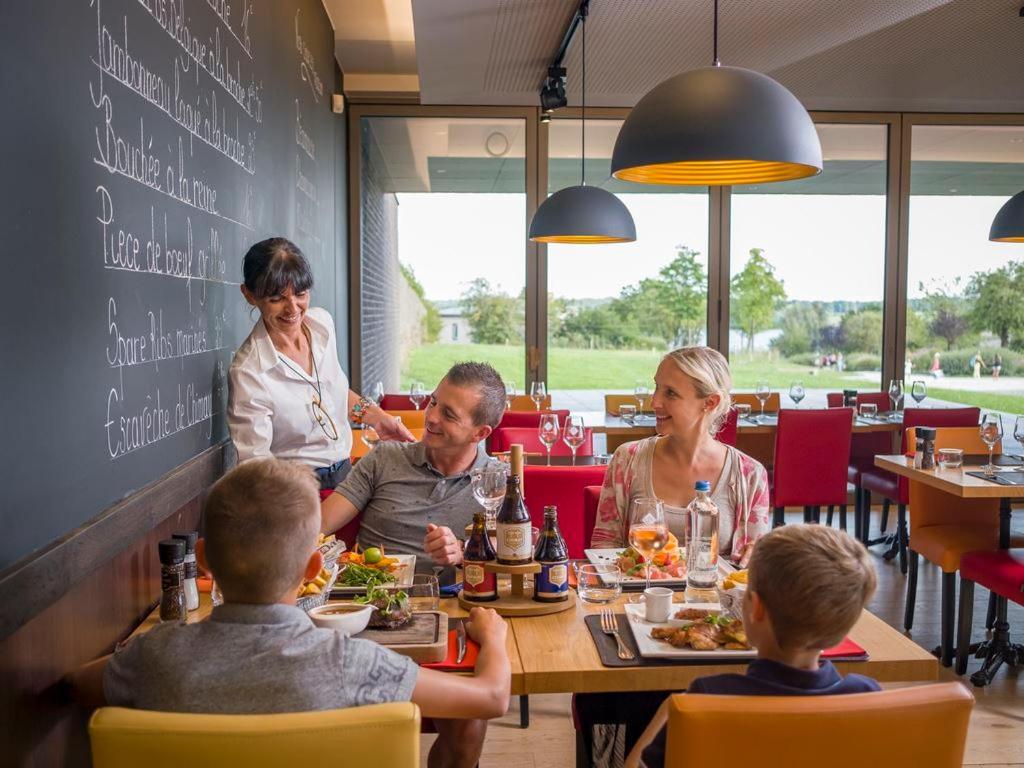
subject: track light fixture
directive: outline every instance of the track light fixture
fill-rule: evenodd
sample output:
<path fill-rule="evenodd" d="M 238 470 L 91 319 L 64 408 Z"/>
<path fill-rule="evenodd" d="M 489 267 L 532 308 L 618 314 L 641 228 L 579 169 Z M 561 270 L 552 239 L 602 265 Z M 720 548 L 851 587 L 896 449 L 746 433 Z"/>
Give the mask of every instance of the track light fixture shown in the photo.
<path fill-rule="evenodd" d="M 540 103 L 542 110 L 549 112 L 566 106 L 567 102 L 565 88 L 566 68 L 552 65 L 548 70 L 548 75 L 540 93 Z"/>

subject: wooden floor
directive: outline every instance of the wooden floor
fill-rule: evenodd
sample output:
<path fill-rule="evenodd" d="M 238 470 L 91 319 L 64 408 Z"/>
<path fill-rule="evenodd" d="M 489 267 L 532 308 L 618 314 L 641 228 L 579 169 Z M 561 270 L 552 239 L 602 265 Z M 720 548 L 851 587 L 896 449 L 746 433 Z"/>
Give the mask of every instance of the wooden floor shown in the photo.
<path fill-rule="evenodd" d="M 508 715 L 490 724 L 481 768 L 543 768 L 570 767 L 574 765 L 574 734 L 570 714 L 570 695 L 535 695 L 530 697 L 531 726 L 525 730 L 519 728 L 518 699 L 514 699 Z M 990 686 L 980 689 L 970 686 L 976 698 L 963 765 L 1024 768 L 1024 695 L 1018 674 L 1004 667 Z M 915 625 L 910 637 L 929 650 L 939 643 L 940 578 L 938 568 L 922 562 L 919 578 Z M 875 547 L 879 577 L 879 589 L 869 608 L 893 626 L 902 630 L 906 578 L 899 572 L 898 564 L 884 561 L 880 555 L 882 547 Z M 981 639 L 987 603 L 987 591 L 977 589 L 975 610 L 975 639 Z M 1012 636 L 1016 642 L 1024 642 L 1024 609 L 1011 604 L 1010 617 Z M 421 765 L 426 766 L 426 755 L 434 736 L 423 736 Z M 1024 532 L 1024 515 L 1019 509 L 1015 513 L 1014 532 Z M 942 669 L 940 680 L 960 680 L 951 670 Z M 972 660 L 967 675 L 975 670 L 980 662 Z M 897 738 L 898 724 L 894 724 L 892 738 Z M 797 522 L 797 516 L 789 516 L 791 522 Z M 873 526 L 879 526 L 877 513 Z"/>

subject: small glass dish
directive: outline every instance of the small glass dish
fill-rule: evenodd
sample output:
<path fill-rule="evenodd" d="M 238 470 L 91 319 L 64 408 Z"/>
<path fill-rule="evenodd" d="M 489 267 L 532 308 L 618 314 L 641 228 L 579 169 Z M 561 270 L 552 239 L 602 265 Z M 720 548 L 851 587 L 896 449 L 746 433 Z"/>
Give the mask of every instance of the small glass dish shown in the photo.
<path fill-rule="evenodd" d="M 577 591 L 580 597 L 584 602 L 601 604 L 613 602 L 622 595 L 621 578 L 621 572 L 617 565 L 611 563 L 599 564 L 588 563 L 576 565 L 577 585 Z"/>
<path fill-rule="evenodd" d="M 627 404 L 623 404 L 618 407 L 619 416 L 627 425 L 634 425 L 637 415 L 637 409 L 635 405 Z"/>
<path fill-rule="evenodd" d="M 937 458 L 939 467 L 943 469 L 953 469 L 960 468 L 963 463 L 963 457 L 964 453 L 962 449 L 956 448 L 942 448 L 937 451 Z"/>

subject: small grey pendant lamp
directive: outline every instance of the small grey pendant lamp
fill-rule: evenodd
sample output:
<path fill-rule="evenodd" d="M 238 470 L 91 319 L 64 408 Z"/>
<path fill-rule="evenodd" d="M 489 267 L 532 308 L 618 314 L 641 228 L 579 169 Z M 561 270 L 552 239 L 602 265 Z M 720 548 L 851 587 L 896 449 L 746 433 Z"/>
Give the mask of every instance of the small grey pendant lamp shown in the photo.
<path fill-rule="evenodd" d="M 1009 199 L 1000 209 L 995 216 L 991 225 L 989 236 L 989 241 L 1024 243 L 1024 190 Z"/>

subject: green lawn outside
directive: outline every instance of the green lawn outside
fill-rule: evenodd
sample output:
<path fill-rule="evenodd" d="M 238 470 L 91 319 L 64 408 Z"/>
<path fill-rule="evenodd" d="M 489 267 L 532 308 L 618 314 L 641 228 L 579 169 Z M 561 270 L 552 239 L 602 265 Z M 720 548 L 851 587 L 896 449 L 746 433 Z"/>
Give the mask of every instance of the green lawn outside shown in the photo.
<path fill-rule="evenodd" d="M 928 395 L 938 399 L 975 406 L 985 409 L 1017 414 L 1024 414 L 1024 396 L 1017 395 L 970 391 L 929 387 Z M 1004 424 L 1004 431 L 1008 433 L 1013 430 L 1013 424 Z"/>

